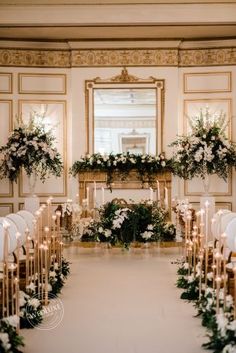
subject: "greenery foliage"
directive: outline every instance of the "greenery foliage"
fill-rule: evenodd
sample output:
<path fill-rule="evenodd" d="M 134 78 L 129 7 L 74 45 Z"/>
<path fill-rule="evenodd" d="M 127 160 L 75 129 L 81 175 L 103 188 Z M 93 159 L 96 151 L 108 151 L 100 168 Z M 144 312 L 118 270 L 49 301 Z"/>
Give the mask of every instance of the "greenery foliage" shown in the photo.
<path fill-rule="evenodd" d="M 28 176 L 32 175 L 34 172 L 43 182 L 50 174 L 58 177 L 61 175 L 63 167 L 61 157 L 57 150 L 53 145 L 55 140 L 51 130 L 47 132 L 43 122 L 35 124 L 35 117 L 31 116 L 28 124 L 23 124 L 21 120 L 18 127 L 14 129 L 10 135 L 6 144 L 0 148 L 0 152 L 2 156 L 0 163 L 0 178 L 8 178 L 12 181 L 17 181 L 21 168 L 23 168 Z"/>
<path fill-rule="evenodd" d="M 149 201 L 137 204 L 133 203 L 128 205 L 120 204 L 114 201 L 107 203 L 99 209 L 99 220 L 92 220 L 88 225 L 84 232 L 82 239 L 84 241 L 93 240 L 103 242 L 108 242 L 112 245 L 121 244 L 125 247 L 129 247 L 130 243 L 135 241 L 142 242 L 146 242 L 162 240 L 173 240 L 175 237 L 175 228 L 173 224 L 167 221 L 168 216 L 168 212 L 162 208 L 155 202 L 151 202 Z"/>
<path fill-rule="evenodd" d="M 99 153 L 93 154 L 87 154 L 86 156 L 82 157 L 72 165 L 70 172 L 75 178 L 80 171 L 103 171 L 107 173 L 107 185 L 111 188 L 114 173 L 117 172 L 121 178 L 121 180 L 125 180 L 127 177 L 130 171 L 134 170 L 137 171 L 139 178 L 141 182 L 147 181 L 151 184 L 156 181 L 155 173 L 159 172 L 170 171 L 172 170 L 171 161 L 165 158 L 163 154 L 161 154 L 158 156 L 154 156 L 147 154 L 141 155 L 137 154 L 123 153 L 115 154 L 103 155 Z"/>
<path fill-rule="evenodd" d="M 200 116 L 195 117 L 190 120 L 191 131 L 191 135 L 180 137 L 170 145 L 175 147 L 175 151 L 173 157 L 172 162 L 174 174 L 175 174 L 184 179 L 191 179 L 197 176 L 205 179 L 206 174 L 216 174 L 221 178 L 226 179 L 230 171 L 231 167 L 236 166 L 236 146 L 226 138 L 225 131 L 227 124 L 225 114 L 221 113 L 218 115 L 211 115 L 208 108 L 204 112 L 200 110 Z"/>

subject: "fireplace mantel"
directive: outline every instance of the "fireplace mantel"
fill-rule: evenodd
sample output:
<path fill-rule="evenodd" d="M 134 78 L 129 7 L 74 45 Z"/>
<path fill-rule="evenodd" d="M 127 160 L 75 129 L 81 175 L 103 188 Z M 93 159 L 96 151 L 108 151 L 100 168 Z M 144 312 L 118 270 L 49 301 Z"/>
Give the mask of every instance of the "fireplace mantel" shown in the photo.
<path fill-rule="evenodd" d="M 139 174 L 133 169 L 123 181 L 122 176 L 119 172 L 113 172 L 113 179 L 111 185 L 112 189 L 149 189 L 151 186 L 155 192 L 157 187 L 156 180 L 160 181 L 159 182 L 160 188 L 160 192 L 161 200 L 164 201 L 164 187 L 168 188 L 168 200 L 169 210 L 171 210 L 171 188 L 172 174 L 169 172 L 160 172 L 151 176 L 154 181 L 151 185 L 148 180 L 144 180 L 144 184 L 140 179 Z M 79 193 L 80 205 L 87 196 L 87 187 L 92 188 L 95 180 L 97 188 L 107 187 L 108 176 L 106 172 L 100 171 L 80 171 L 78 175 L 79 187 Z M 89 208 L 92 209 L 93 207 L 93 202 L 92 197 L 89 197 Z"/>

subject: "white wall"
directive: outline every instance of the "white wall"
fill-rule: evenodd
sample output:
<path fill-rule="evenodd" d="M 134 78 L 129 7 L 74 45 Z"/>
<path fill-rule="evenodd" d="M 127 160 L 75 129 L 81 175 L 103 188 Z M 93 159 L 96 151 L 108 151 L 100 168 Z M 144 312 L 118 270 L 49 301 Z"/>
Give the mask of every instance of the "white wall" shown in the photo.
<path fill-rule="evenodd" d="M 96 77 L 107 78 L 120 74 L 122 68 L 116 67 L 93 67 L 64 69 L 40 68 L 24 68 L 0 67 L 0 121 L 2 127 L 7 115 L 7 107 L 3 101 L 9 101 L 9 107 L 12 100 L 12 118 L 19 112 L 19 100 L 27 100 L 24 104 L 29 106 L 32 101 L 50 101 L 51 106 L 57 108 L 62 100 L 66 105 L 66 134 L 64 138 L 60 127 L 57 133 L 60 138 L 59 147 L 65 152 L 68 167 L 86 151 L 85 124 L 85 81 Z M 175 67 L 128 67 L 129 74 L 144 78 L 151 76 L 165 80 L 165 104 L 163 138 L 163 144 L 167 157 L 171 157 L 171 149 L 167 146 L 176 138 L 176 134 L 183 132 L 183 108 L 184 100 L 205 99 L 217 100 L 227 99 L 232 101 L 232 116 L 236 110 L 236 94 L 234 84 L 231 92 L 205 93 L 183 93 L 183 86 L 184 73 L 203 72 L 232 72 L 232 83 L 236 77 L 236 66 L 222 67 L 181 68 Z M 67 92 L 58 95 L 58 92 L 42 94 L 30 92 L 40 85 L 37 76 L 25 81 L 26 95 L 18 92 L 18 73 L 41 74 L 65 74 L 67 82 Z M 46 193 L 50 194 L 53 190 L 55 204 L 70 198 L 75 198 L 77 191 L 77 180 L 69 177 L 66 169 L 65 173 L 66 189 L 64 189 L 63 180 L 50 180 L 46 186 L 39 186 L 38 191 L 40 195 L 45 192 L 41 197 L 42 201 L 46 199 Z M 11 189 L 7 182 L 0 180 L 0 216 L 12 210 L 17 211 L 27 192 L 27 185 L 24 180 L 20 191 L 18 185 L 14 185 L 13 196 L 11 193 Z M 232 191 L 223 185 L 221 193 L 217 197 L 218 206 L 223 206 L 236 208 L 235 196 L 235 172 L 233 172 Z M 178 195 L 188 198 L 197 204 L 200 196 L 189 193 L 186 195 L 186 186 L 176 178 L 173 178 L 172 196 Z M 41 86 L 47 91 L 61 89 L 58 81 L 52 76 Z M 13 93 L 3 93 L 7 85 L 7 79 L 1 73 L 11 73 L 13 78 Z M 216 80 L 214 76 L 209 76 L 208 81 L 213 79 L 213 84 L 225 89 L 225 77 L 223 76 Z M 1 145 L 6 139 L 6 127 L 0 131 L 0 139 Z M 190 84 L 199 88 L 202 81 L 192 79 Z M 236 138 L 236 128 L 234 118 L 232 124 L 232 138 Z M 194 192 L 200 190 L 199 183 L 194 185 Z M 212 184 L 212 191 L 218 191 L 218 187 Z"/>

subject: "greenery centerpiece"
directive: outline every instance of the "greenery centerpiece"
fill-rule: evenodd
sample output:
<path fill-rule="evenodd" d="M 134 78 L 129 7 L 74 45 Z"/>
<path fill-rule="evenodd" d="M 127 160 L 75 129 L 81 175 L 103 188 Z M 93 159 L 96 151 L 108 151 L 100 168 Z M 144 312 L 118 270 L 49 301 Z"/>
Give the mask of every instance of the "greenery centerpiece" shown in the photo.
<path fill-rule="evenodd" d="M 61 156 L 54 146 L 55 138 L 51 130 L 47 131 L 45 126 L 42 120 L 36 122 L 37 115 L 31 115 L 28 123 L 23 123 L 22 118 L 17 118 L 17 125 L 10 135 L 6 144 L 0 148 L 1 159 L 0 162 L 0 178 L 7 178 L 11 181 L 17 181 L 21 169 L 24 169 L 28 177 L 34 175 L 44 182 L 49 175 L 53 175 L 58 177 L 61 175 L 63 166 Z"/>
<path fill-rule="evenodd" d="M 142 154 L 121 153 L 115 154 L 111 153 L 107 155 L 105 154 L 96 153 L 94 154 L 88 154 L 82 157 L 77 161 L 74 162 L 70 171 L 75 178 L 80 172 L 85 171 L 103 171 L 107 173 L 107 184 L 110 188 L 113 180 L 113 173 L 118 172 L 122 180 L 125 180 L 130 172 L 135 169 L 141 182 L 147 181 L 151 184 L 156 181 L 155 174 L 159 172 L 171 171 L 171 161 L 165 158 L 163 154 L 156 156 L 147 154 L 141 155 Z"/>
<path fill-rule="evenodd" d="M 226 115 L 223 113 L 212 115 L 207 107 L 206 111 L 200 110 L 200 116 L 189 118 L 189 122 L 191 129 L 191 134 L 180 137 L 170 145 L 176 148 L 172 159 L 174 175 L 175 174 L 184 179 L 191 179 L 194 177 L 200 177 L 205 182 L 204 186 L 206 193 L 209 186 L 208 175 L 215 174 L 226 180 L 232 166 L 236 167 L 236 150 L 235 145 L 227 139 L 225 132 L 228 123 L 226 119 Z"/>
<path fill-rule="evenodd" d="M 127 204 L 119 203 L 115 200 L 105 204 L 105 205 L 98 209 L 99 216 L 98 220 L 91 220 L 84 231 L 82 238 L 82 241 L 91 241 L 91 240 L 110 243 L 112 245 L 121 245 L 128 248 L 132 242 L 141 242 L 143 243 L 161 240 L 173 240 L 175 237 L 175 226 L 170 222 L 168 222 L 168 212 L 164 209 L 158 206 L 157 202 L 146 201 L 139 203 L 133 203 Z"/>

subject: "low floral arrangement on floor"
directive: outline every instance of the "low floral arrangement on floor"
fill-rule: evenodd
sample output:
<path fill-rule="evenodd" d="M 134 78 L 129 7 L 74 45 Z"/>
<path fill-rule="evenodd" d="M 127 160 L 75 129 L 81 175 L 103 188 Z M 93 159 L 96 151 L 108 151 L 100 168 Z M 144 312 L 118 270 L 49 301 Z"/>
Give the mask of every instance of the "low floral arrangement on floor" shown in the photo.
<path fill-rule="evenodd" d="M 175 237 L 175 226 L 171 223 L 167 221 L 168 216 L 168 212 L 162 208 L 155 202 L 146 201 L 142 203 L 123 204 L 116 201 L 112 201 L 107 203 L 98 210 L 99 216 L 99 220 L 91 220 L 84 232 L 82 237 L 82 241 L 91 241 L 91 240 L 110 243 L 112 245 L 120 244 L 128 248 L 131 242 L 149 242 L 163 240 L 173 240 Z"/>
<path fill-rule="evenodd" d="M 63 257 L 61 266 L 57 263 L 55 262 L 51 267 L 49 274 L 49 292 L 52 294 L 57 296 L 57 295 L 61 293 L 61 291 L 70 272 L 70 268 L 68 260 L 67 262 Z"/>
<path fill-rule="evenodd" d="M 208 108 L 204 111 L 200 109 L 200 114 L 201 115 L 188 120 L 192 131 L 190 135 L 180 137 L 170 145 L 175 147 L 175 151 L 173 157 L 173 169 L 175 174 L 184 179 L 191 179 L 194 177 L 198 177 L 205 179 L 206 175 L 215 174 L 226 180 L 231 168 L 236 166 L 236 146 L 226 138 L 225 131 L 227 126 L 226 115 L 222 113 L 213 115 L 210 112 Z"/>
<path fill-rule="evenodd" d="M 0 178 L 7 178 L 12 181 L 17 181 L 21 168 L 23 168 L 28 176 L 34 174 L 40 178 L 43 182 L 49 175 L 53 175 L 57 177 L 61 175 L 63 166 L 61 156 L 55 147 L 53 146 L 55 139 L 51 130 L 46 132 L 45 126 L 42 122 L 36 123 L 35 120 L 35 116 L 32 115 L 28 124 L 24 124 L 21 119 L 18 119 L 18 127 L 16 127 L 10 135 L 6 144 L 0 148 L 1 159 L 0 162 Z"/>
<path fill-rule="evenodd" d="M 17 327 L 19 322 L 19 318 L 15 315 L 16 316 L 12 316 L 0 320 L 0 352 L 3 353 L 22 353 L 21 348 L 19 348 L 24 346 L 23 337 L 18 334 L 17 331 Z"/>
<path fill-rule="evenodd" d="M 193 270 L 189 268 L 189 264 L 181 261 L 180 260 L 177 272 L 178 276 L 177 283 L 177 287 L 185 289 L 180 298 L 193 302 L 197 310 L 197 316 L 201 318 L 203 326 L 207 328 L 207 336 L 209 341 L 203 345 L 204 348 L 213 350 L 214 353 L 236 353 L 236 320 L 234 317 L 234 303 L 231 295 L 226 295 L 225 300 L 224 299 L 224 290 L 220 288 L 219 297 L 219 310 L 217 314 L 216 304 L 217 306 L 216 294 L 216 290 L 211 287 L 213 275 L 212 273 L 208 273 L 207 280 L 207 288 L 203 283 L 200 299 L 199 296 L 199 268 L 197 274 L 193 275 Z"/>
<path fill-rule="evenodd" d="M 160 156 L 155 156 L 147 154 L 141 155 L 137 154 L 125 153 L 103 155 L 99 153 L 93 154 L 87 154 L 86 156 L 82 157 L 72 165 L 70 172 L 75 178 L 79 172 L 84 171 L 105 171 L 107 174 L 107 185 L 111 187 L 111 184 L 113 180 L 113 173 L 118 172 L 122 180 L 125 180 L 131 170 L 136 170 L 141 182 L 148 181 L 151 185 L 155 180 L 155 174 L 158 172 L 171 171 L 171 161 L 165 158 L 163 154 L 158 155 Z"/>
<path fill-rule="evenodd" d="M 43 308 L 41 302 L 38 298 L 35 297 L 35 291 L 31 290 L 32 291 L 27 291 L 31 294 L 28 294 L 22 291 L 20 291 L 20 303 L 19 301 L 20 309 L 20 327 L 21 329 L 26 328 L 32 328 L 38 326 L 42 321 L 43 320 L 42 311 Z"/>

